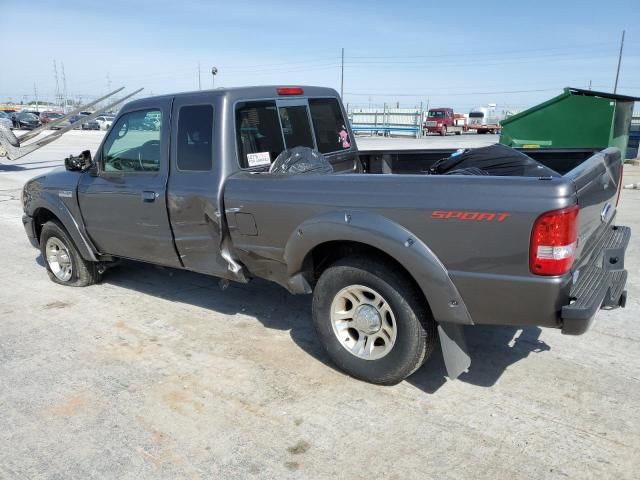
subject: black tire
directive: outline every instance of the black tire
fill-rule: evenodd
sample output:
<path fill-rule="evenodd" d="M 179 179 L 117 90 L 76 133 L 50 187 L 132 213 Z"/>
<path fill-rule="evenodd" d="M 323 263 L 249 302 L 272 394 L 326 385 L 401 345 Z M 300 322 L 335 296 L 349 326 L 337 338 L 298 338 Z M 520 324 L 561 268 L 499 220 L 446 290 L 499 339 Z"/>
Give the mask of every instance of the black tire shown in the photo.
<path fill-rule="evenodd" d="M 398 383 L 416 371 L 431 355 L 436 345 L 436 325 L 424 298 L 419 290 L 405 273 L 392 264 L 363 257 L 347 257 L 337 262 L 324 271 L 317 282 L 313 294 L 313 322 L 320 341 L 331 359 L 341 370 L 354 377 L 374 384 L 392 385 Z M 340 343 L 332 326 L 331 311 L 332 302 L 341 290 L 351 285 L 361 285 L 372 289 L 382 295 L 389 305 L 394 315 L 397 331 L 395 342 L 387 354 L 381 358 L 370 360 L 359 358 Z"/>
<path fill-rule="evenodd" d="M 96 283 L 99 279 L 99 274 L 95 263 L 83 259 L 73 241 L 62 225 L 54 221 L 48 221 L 43 225 L 40 237 L 40 249 L 50 279 L 54 282 L 65 286 L 82 287 L 88 286 Z M 71 275 L 68 280 L 64 280 L 58 277 L 53 271 L 48 259 L 46 250 L 48 241 L 53 238 L 56 239 L 66 248 L 71 264 Z"/>
<path fill-rule="evenodd" d="M 458 131 L 455 132 L 455 135 L 461 135 L 462 132 L 458 130 Z"/>

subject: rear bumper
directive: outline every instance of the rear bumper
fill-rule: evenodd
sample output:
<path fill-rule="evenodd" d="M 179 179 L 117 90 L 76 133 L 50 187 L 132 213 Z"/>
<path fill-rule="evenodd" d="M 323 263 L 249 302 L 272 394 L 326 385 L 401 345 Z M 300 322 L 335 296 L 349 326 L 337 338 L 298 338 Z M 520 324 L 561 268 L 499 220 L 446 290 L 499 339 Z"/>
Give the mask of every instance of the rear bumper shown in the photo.
<path fill-rule="evenodd" d="M 561 313 L 562 333 L 566 334 L 577 335 L 584 333 L 591 326 L 598 309 L 611 309 L 625 306 L 627 293 L 624 288 L 627 280 L 627 272 L 624 268 L 624 255 L 630 239 L 630 227 L 616 226 L 610 228 L 604 238 L 599 250 L 592 256 L 593 262 L 577 270 L 577 279 L 570 289 L 570 303 L 562 307 Z"/>

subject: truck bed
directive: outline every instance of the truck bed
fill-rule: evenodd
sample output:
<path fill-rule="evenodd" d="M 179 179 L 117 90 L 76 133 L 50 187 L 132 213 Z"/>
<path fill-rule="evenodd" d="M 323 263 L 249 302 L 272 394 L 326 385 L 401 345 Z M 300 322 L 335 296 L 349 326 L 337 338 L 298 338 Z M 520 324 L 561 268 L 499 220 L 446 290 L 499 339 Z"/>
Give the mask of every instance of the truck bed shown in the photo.
<path fill-rule="evenodd" d="M 541 277 L 530 272 L 529 249 L 533 224 L 542 213 L 579 204 L 580 210 L 576 268 L 587 263 L 591 246 L 608 234 L 613 221 L 613 214 L 604 222 L 599 218 L 604 205 L 615 203 L 620 179 L 621 163 L 619 153 L 614 149 L 594 154 L 591 150 L 563 150 L 524 150 L 528 154 L 563 174 L 558 178 L 439 175 L 421 175 L 433 162 L 450 154 L 451 150 L 395 151 L 359 152 L 364 172 L 372 175 L 358 173 L 329 175 L 275 175 L 240 172 L 231 176 L 225 185 L 225 203 L 227 211 L 251 215 L 256 230 L 247 235 L 233 214 L 229 216 L 229 226 L 234 245 L 242 263 L 253 267 L 255 275 L 275 280 L 289 288 L 287 281 L 303 267 L 292 260 L 288 250 L 296 235 L 303 236 L 307 223 L 330 217 L 354 225 L 361 216 L 363 223 L 359 228 L 372 231 L 362 237 L 362 242 L 371 242 L 377 234 L 372 225 L 395 227 L 433 253 L 446 270 L 466 304 L 474 323 L 556 326 L 561 324 L 560 311 L 568 303 L 573 279 L 571 272 L 557 277 Z M 315 234 L 317 244 L 322 243 L 322 234 Z M 324 230 L 329 231 L 335 226 L 327 224 Z"/>
<path fill-rule="evenodd" d="M 418 150 L 359 150 L 359 157 L 366 172 L 373 173 L 417 174 L 428 171 L 433 164 L 440 159 L 451 155 L 456 149 L 422 149 Z M 570 171 L 602 149 L 542 149 L 530 148 L 528 149 L 517 149 L 546 166 L 563 175 Z"/>

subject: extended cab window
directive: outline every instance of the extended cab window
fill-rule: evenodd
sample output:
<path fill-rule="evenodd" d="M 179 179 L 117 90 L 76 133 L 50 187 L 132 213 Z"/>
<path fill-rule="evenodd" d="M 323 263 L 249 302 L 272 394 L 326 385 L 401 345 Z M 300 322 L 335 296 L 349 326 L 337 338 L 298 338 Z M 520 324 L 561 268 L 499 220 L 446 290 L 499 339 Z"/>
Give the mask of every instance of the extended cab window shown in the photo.
<path fill-rule="evenodd" d="M 122 115 L 109 133 L 103 148 L 103 168 L 105 172 L 135 172 L 139 173 L 159 171 L 161 154 L 161 136 L 162 116 L 160 110 L 141 110 Z"/>
<path fill-rule="evenodd" d="M 344 150 L 350 148 L 350 141 L 343 116 L 339 105 L 337 99 L 333 98 L 325 99 L 309 99 L 309 105 L 315 133 L 318 150 L 322 153 L 329 153 Z"/>
<path fill-rule="evenodd" d="M 179 170 L 185 171 L 207 171 L 212 169 L 212 149 L 213 127 L 213 107 L 209 105 L 198 105 L 194 106 L 185 106 L 180 109 L 179 114 L 177 148 L 177 165 Z"/>

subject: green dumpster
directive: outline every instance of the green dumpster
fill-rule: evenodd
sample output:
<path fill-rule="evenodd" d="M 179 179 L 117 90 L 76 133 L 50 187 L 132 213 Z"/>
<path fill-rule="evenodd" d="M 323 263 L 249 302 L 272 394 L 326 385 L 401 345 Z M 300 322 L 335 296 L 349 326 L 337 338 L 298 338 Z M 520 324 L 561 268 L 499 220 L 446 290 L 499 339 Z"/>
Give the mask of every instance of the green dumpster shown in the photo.
<path fill-rule="evenodd" d="M 501 130 L 500 143 L 514 147 L 537 148 L 605 148 L 611 146 L 619 148 L 622 152 L 626 152 L 634 103 L 640 98 L 566 87 L 562 94 L 501 121 Z"/>

